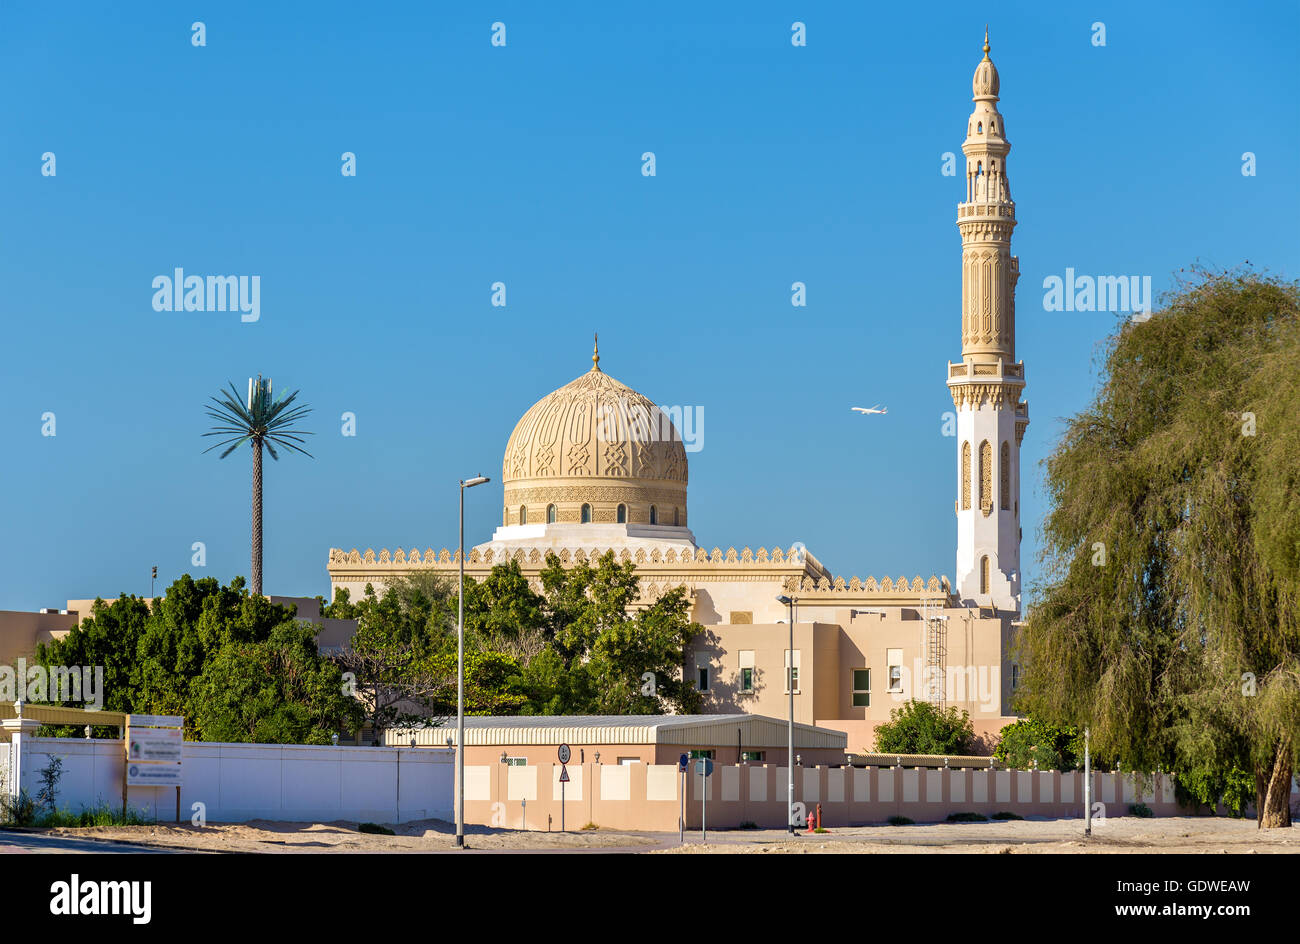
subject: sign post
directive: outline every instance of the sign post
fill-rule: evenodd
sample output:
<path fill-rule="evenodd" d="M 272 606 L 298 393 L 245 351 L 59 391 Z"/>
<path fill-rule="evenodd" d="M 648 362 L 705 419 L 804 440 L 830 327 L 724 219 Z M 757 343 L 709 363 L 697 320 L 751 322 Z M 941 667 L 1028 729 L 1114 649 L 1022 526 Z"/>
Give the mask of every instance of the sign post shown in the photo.
<path fill-rule="evenodd" d="M 687 785 L 687 774 L 689 763 L 689 758 L 686 753 L 682 753 L 679 758 L 678 766 L 681 777 L 681 807 L 679 817 L 679 844 L 684 844 L 684 830 L 685 808 Z"/>
<path fill-rule="evenodd" d="M 123 813 L 127 807 L 127 793 L 130 786 L 174 786 L 176 800 L 176 821 L 180 823 L 180 793 L 182 782 L 183 740 L 183 716 L 128 714 L 126 719 L 123 785 Z"/>
<path fill-rule="evenodd" d="M 567 742 L 559 746 L 558 755 L 562 768 L 559 780 L 561 788 L 561 832 L 565 832 L 565 810 L 566 786 L 570 779 L 567 770 L 567 764 L 571 758 L 571 750 Z"/>
<path fill-rule="evenodd" d="M 702 841 L 707 843 L 707 800 L 709 784 L 708 779 L 713 771 L 713 761 L 707 758 L 700 758 L 696 765 L 696 771 L 701 777 L 702 825 Z"/>

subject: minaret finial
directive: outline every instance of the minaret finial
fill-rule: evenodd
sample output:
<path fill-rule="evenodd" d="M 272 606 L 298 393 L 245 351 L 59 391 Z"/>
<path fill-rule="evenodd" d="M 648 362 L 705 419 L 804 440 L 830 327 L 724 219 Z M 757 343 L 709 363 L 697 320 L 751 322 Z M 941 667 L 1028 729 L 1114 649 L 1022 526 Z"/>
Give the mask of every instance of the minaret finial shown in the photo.
<path fill-rule="evenodd" d="M 598 351 L 598 333 L 594 333 L 593 338 L 594 342 L 592 360 L 593 362 L 592 371 L 600 372 L 599 363 L 600 358 Z"/>
<path fill-rule="evenodd" d="M 989 55 L 990 50 L 988 25 L 986 23 L 985 36 L 983 50 L 985 60 L 989 59 Z"/>

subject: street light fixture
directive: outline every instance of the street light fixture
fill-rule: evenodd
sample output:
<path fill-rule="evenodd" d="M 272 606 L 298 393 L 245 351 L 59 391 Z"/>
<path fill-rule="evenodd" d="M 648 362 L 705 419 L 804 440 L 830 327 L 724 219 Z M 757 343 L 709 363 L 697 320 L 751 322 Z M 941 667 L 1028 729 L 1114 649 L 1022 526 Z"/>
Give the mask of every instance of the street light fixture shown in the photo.
<path fill-rule="evenodd" d="M 458 585 L 458 657 L 457 662 L 458 678 L 456 764 L 456 788 L 457 802 L 455 847 L 464 850 L 464 757 L 465 753 L 464 732 L 464 618 L 463 595 L 464 579 L 464 489 L 490 482 L 488 477 L 478 476 L 473 478 L 459 481 L 459 530 L 458 557 L 459 564 Z"/>
<path fill-rule="evenodd" d="M 795 835 L 793 810 L 794 811 L 794 698 L 793 670 L 794 655 L 794 607 L 798 597 L 783 594 L 776 597 L 777 601 L 789 608 L 789 639 L 788 660 L 789 664 L 786 668 L 786 681 L 789 694 L 788 747 L 788 791 L 787 828 L 790 835 Z"/>

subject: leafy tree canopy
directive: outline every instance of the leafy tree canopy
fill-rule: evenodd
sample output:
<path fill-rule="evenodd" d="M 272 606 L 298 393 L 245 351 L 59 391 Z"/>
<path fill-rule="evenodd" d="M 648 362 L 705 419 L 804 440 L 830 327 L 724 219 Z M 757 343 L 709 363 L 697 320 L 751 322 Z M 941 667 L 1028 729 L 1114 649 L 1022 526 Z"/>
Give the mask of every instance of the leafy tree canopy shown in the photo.
<path fill-rule="evenodd" d="M 1123 323 L 1103 352 L 1101 385 L 1091 406 L 1072 419 L 1046 464 L 1050 511 L 1044 524 L 1046 578 L 1018 642 L 1023 674 L 1018 706 L 1046 722 L 1090 727 L 1094 746 L 1130 769 L 1196 771 L 1204 782 L 1224 782 L 1234 768 L 1252 772 L 1261 825 L 1288 825 L 1290 784 L 1300 742 L 1300 387 L 1300 285 L 1251 272 L 1210 273 L 1198 270 L 1146 323 Z"/>

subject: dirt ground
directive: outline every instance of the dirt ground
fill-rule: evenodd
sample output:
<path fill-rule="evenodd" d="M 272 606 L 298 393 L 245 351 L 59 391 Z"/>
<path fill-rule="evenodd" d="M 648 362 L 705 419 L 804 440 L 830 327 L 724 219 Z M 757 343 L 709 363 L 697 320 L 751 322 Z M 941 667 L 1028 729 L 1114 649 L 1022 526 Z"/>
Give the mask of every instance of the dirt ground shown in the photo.
<path fill-rule="evenodd" d="M 711 831 L 704 845 L 698 831 L 687 834 L 685 846 L 678 846 L 676 833 L 635 833 L 598 830 L 557 833 L 467 827 L 466 843 L 472 850 L 493 851 L 716 853 L 966 853 L 970 854 L 1157 853 L 1300 853 L 1300 824 L 1285 830 L 1258 830 L 1253 821 L 1203 817 L 1148 819 L 1126 817 L 1095 821 L 1092 839 L 1084 840 L 1081 819 L 845 828 L 818 835 L 801 834 L 793 839 L 778 830 Z M 394 826 L 394 836 L 358 832 L 355 823 L 338 822 L 318 824 L 254 821 L 240 824 L 168 825 L 47 830 L 46 836 L 119 841 L 200 852 L 326 853 L 437 852 L 454 850 L 454 825 L 432 820 Z"/>
<path fill-rule="evenodd" d="M 200 828 L 187 823 L 124 827 L 60 828 L 41 831 L 50 836 L 106 840 L 206 852 L 310 853 L 381 852 L 416 853 L 455 849 L 455 825 L 435 819 L 392 826 L 395 836 L 358 832 L 356 822 L 298 823 L 256 820 L 237 824 L 211 824 Z M 659 837 L 595 830 L 554 833 L 498 829 L 470 825 L 466 826 L 466 845 L 475 850 L 566 851 L 601 850 L 646 851 L 659 845 Z"/>
<path fill-rule="evenodd" d="M 1186 817 L 1151 819 L 1125 817 L 1094 821 L 1092 838 L 1084 839 L 1082 819 L 890 826 L 886 825 L 839 829 L 823 834 L 801 834 L 794 840 L 776 831 L 711 833 L 707 846 L 700 844 L 698 832 L 685 846 L 659 850 L 668 853 L 870 853 L 1083 854 L 1168 853 L 1300 853 L 1300 824 L 1287 829 L 1259 830 L 1253 821 L 1205 817 Z"/>

